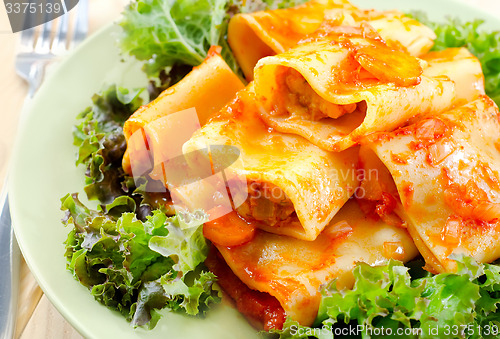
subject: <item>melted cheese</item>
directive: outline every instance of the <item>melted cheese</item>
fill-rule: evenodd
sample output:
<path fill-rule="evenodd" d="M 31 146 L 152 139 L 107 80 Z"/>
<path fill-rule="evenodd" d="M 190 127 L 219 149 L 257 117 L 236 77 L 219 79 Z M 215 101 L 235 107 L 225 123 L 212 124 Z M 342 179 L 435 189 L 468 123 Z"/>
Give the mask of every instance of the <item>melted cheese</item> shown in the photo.
<path fill-rule="evenodd" d="M 418 60 L 391 48 L 365 26 L 364 30 L 351 28 L 347 33 L 333 30 L 334 35 L 315 37 L 282 54 L 261 59 L 255 69 L 255 90 L 262 103 L 262 117 L 267 123 L 278 131 L 300 135 L 322 148 L 331 151 L 343 150 L 355 144 L 366 135 L 378 131 L 391 131 L 413 117 L 442 112 L 466 100 L 474 99 L 485 92 L 482 85 L 483 78 L 479 61 L 463 48 L 453 53 L 440 52 L 430 55 L 428 61 Z M 290 79 L 295 73 L 303 78 L 303 85 L 300 91 Z M 334 116 L 328 112 L 336 112 L 335 107 L 341 112 Z M 423 73 L 418 72 L 419 64 Z"/>
<path fill-rule="evenodd" d="M 414 257 L 418 253 L 410 237 L 405 229 L 389 226 L 380 221 L 376 222 L 365 217 L 355 202 L 351 200 L 344 206 L 320 235 L 313 241 L 305 241 L 260 231 L 251 242 L 240 246 L 232 247 L 216 246 L 232 270 L 249 288 L 268 293 L 277 298 L 288 316 L 306 326 L 310 326 L 316 317 L 321 297 L 319 291 L 321 285 L 337 278 L 337 288 L 351 288 L 353 283 L 352 270 L 357 262 L 363 262 L 373 265 L 382 264 L 392 257 L 406 262 Z"/>
<path fill-rule="evenodd" d="M 456 262 L 448 257 L 453 254 L 463 254 L 474 257 L 478 262 L 490 262 L 500 257 L 500 176 L 498 172 L 500 165 L 500 151 L 498 143 L 500 136 L 499 112 L 493 101 L 484 95 L 480 98 L 466 105 L 439 115 L 424 119 L 410 126 L 391 133 L 374 136 L 372 141 L 363 147 L 373 150 L 391 173 L 398 190 L 404 211 L 401 215 L 408 223 L 408 228 L 417 246 L 431 268 L 437 272 L 456 270 Z"/>
<path fill-rule="evenodd" d="M 231 166 L 226 172 L 229 176 L 250 182 L 258 182 L 271 187 L 269 200 L 275 200 L 285 196 L 293 205 L 293 213 L 280 222 L 273 224 L 262 222 L 257 226 L 273 233 L 288 235 L 301 239 L 314 240 L 353 193 L 358 184 L 356 171 L 357 147 L 340 153 L 327 152 L 296 135 L 284 134 L 270 130 L 259 118 L 258 110 L 251 84 L 246 90 L 239 92 L 237 99 L 195 134 L 191 140 L 184 145 L 184 154 L 199 149 L 203 149 L 210 145 L 232 145 L 238 147 L 241 153 L 241 161 L 239 166 Z M 241 194 L 232 192 L 233 198 Z"/>
<path fill-rule="evenodd" d="M 388 41 L 403 47 L 411 54 L 417 56 L 425 54 L 432 46 L 435 35 L 432 30 L 416 21 L 407 17 L 402 12 L 392 11 L 383 12 L 372 10 L 360 10 L 345 0 L 313 0 L 293 8 L 268 11 L 261 11 L 248 14 L 237 14 L 230 21 L 228 31 L 228 40 L 234 54 L 245 75 L 249 81 L 253 79 L 253 70 L 259 59 L 268 56 L 282 53 L 296 45 L 301 39 L 317 30 L 325 19 L 338 25 L 358 26 L 363 22 L 368 22 Z"/>

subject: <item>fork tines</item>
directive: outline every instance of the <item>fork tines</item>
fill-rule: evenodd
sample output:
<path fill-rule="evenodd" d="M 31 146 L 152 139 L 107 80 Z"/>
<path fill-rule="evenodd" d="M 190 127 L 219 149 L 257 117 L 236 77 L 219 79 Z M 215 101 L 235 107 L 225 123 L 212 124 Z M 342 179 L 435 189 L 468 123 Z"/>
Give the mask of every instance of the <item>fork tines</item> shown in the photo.
<path fill-rule="evenodd" d="M 63 15 L 51 20 L 50 13 L 46 12 L 43 20 L 44 24 L 33 28 L 22 31 L 21 36 L 21 48 L 20 52 L 34 52 L 44 54 L 50 52 L 53 54 L 58 54 L 79 44 L 84 39 L 88 32 L 88 0 L 80 0 L 74 10 L 67 12 Z M 65 2 L 60 0 L 46 0 L 46 1 L 59 4 Z M 66 11 L 66 6 L 61 6 L 61 11 Z M 28 15 L 26 20 L 30 20 Z"/>
<path fill-rule="evenodd" d="M 51 13 L 45 12 L 43 21 L 46 23 L 36 27 L 22 31 L 21 36 L 19 50 L 16 60 L 16 70 L 19 75 L 30 83 L 30 96 L 37 90 L 43 77 L 43 71 L 48 62 L 57 56 L 74 47 L 84 39 L 88 32 L 88 0 L 80 0 L 74 10 L 67 12 L 63 0 L 46 0 L 41 3 L 52 3 L 54 7 L 57 3 L 65 13 L 51 21 Z M 27 20 L 33 20 L 33 18 L 27 18 Z"/>

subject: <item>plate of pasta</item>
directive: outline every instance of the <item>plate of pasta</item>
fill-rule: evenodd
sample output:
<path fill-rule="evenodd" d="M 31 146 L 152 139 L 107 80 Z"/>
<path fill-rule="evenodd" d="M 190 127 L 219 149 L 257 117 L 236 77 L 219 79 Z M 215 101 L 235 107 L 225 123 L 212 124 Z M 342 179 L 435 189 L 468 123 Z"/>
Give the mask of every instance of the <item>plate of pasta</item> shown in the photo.
<path fill-rule="evenodd" d="M 500 38 L 500 19 L 456 1 L 325 0 L 297 1 L 198 1 L 136 0 L 127 7 L 118 23 L 96 34 L 57 67 L 33 101 L 19 138 L 10 185 L 12 215 L 19 244 L 28 264 L 47 296 L 84 337 L 254 338 L 262 335 L 279 338 L 387 337 L 428 338 L 495 338 L 500 334 L 500 194 Z M 446 18 L 452 6 L 455 18 Z"/>

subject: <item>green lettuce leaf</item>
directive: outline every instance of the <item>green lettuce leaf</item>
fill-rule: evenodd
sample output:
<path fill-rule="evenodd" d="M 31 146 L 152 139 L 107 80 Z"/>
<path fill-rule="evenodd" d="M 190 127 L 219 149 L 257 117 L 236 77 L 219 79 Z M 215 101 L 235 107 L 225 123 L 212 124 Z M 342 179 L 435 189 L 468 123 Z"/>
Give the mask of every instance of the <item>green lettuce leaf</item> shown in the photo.
<path fill-rule="evenodd" d="M 179 65 L 197 66 L 204 60 L 210 47 L 217 44 L 222 47 L 222 56 L 235 73 L 241 74 L 238 64 L 227 42 L 227 27 L 231 16 L 241 12 L 245 13 L 268 9 L 287 8 L 306 2 L 305 0 L 250 0 L 246 1 L 224 0 L 202 0 L 198 1 L 188 0 L 135 0 L 127 7 L 119 24 L 123 28 L 119 41 L 122 52 L 133 56 L 137 59 L 145 62 L 144 70 L 149 77 L 155 78 L 163 74 L 176 74 Z"/>
<path fill-rule="evenodd" d="M 397 261 L 390 261 L 385 265 L 375 267 L 360 262 L 353 271 L 355 280 L 354 288 L 347 290 L 338 290 L 333 281 L 322 290 L 322 298 L 315 327 L 304 327 L 288 318 L 282 330 L 271 332 L 282 338 L 333 338 L 335 333 L 355 333 L 354 338 L 381 338 L 385 337 L 418 338 L 497 338 L 500 333 L 500 317 L 497 312 L 500 301 L 500 267 L 492 264 L 477 264 L 471 257 L 455 257 L 458 263 L 458 270 L 456 274 L 446 273 L 413 278 L 408 267 Z M 375 329 L 384 330 L 379 333 Z"/>
<path fill-rule="evenodd" d="M 68 195 L 62 198 L 62 210 L 67 213 L 62 223 L 73 227 L 65 243 L 68 268 L 79 282 L 88 288 L 95 299 L 104 305 L 121 313 L 135 326 L 153 327 L 159 319 L 159 314 L 156 310 L 165 308 L 191 315 L 203 315 L 208 309 L 209 305 L 220 300 L 218 292 L 213 288 L 217 277 L 205 269 L 203 264 L 209 248 L 202 234 L 202 222 L 206 219 L 205 214 L 176 216 L 168 218 L 163 212 L 156 210 L 143 221 L 137 219 L 135 213 L 135 203 L 132 198 L 124 196 L 118 198 L 112 203 L 95 211 L 88 208 L 79 201 L 77 195 Z M 110 212 L 117 209 L 121 212 L 119 217 Z"/>
<path fill-rule="evenodd" d="M 354 270 L 355 284 L 352 290 L 337 290 L 334 282 L 324 290 L 317 321 L 331 326 L 342 320 L 346 325 L 355 320 L 358 325 L 366 327 L 380 327 L 396 329 L 400 327 L 412 328 L 412 320 L 418 320 L 428 305 L 421 297 L 425 287 L 421 282 L 413 284 L 407 268 L 401 262 L 391 261 L 386 265 L 373 267 L 364 263 L 358 264 Z"/>
<path fill-rule="evenodd" d="M 140 96 L 143 89 L 129 90 L 112 85 L 100 93 L 93 96 L 92 100 L 93 104 L 77 116 L 78 122 L 73 131 L 74 143 L 78 148 L 76 165 L 82 164 L 86 166 L 86 185 L 84 189 L 89 199 L 98 200 L 103 204 L 109 204 L 117 197 L 128 193 L 127 180 L 122 168 L 122 159 L 126 149 L 126 142 L 123 133 L 123 125 L 127 118 L 144 103 Z"/>
<path fill-rule="evenodd" d="M 145 68 L 146 73 L 151 76 L 157 76 L 161 70 L 176 64 L 185 64 L 193 66 L 199 65 L 207 55 L 208 48 L 213 45 L 220 45 L 224 39 L 228 1 L 224 0 L 181 1 L 169 0 L 139 0 L 131 2 L 123 14 L 123 18 L 119 23 L 123 30 L 120 40 L 120 44 L 122 51 L 133 56 L 139 60 L 147 61 Z M 234 66 L 236 62 L 227 48 L 224 52 L 227 61 Z"/>
<path fill-rule="evenodd" d="M 251 13 L 253 12 L 267 10 L 284 9 L 297 6 L 307 2 L 307 0 L 258 0 L 242 1 L 234 0 L 230 2 L 230 7 L 228 11 L 229 13 L 229 18 L 233 15 L 239 13 Z"/>
<path fill-rule="evenodd" d="M 427 14 L 417 11 L 410 13 L 413 17 L 434 30 L 437 36 L 433 50 L 441 50 L 453 47 L 465 47 L 480 60 L 485 78 L 485 86 L 486 92 L 496 103 L 500 105 L 500 31 L 491 32 L 481 29 L 484 21 L 480 20 L 476 20 L 469 22 L 464 22 L 457 18 L 449 18 L 444 22 L 434 22 L 428 19 Z"/>
<path fill-rule="evenodd" d="M 279 9 L 284 9 L 297 6 L 307 2 L 307 0 L 263 0 L 264 4 L 265 2 L 266 8 L 264 9 L 272 9 L 270 10 Z"/>

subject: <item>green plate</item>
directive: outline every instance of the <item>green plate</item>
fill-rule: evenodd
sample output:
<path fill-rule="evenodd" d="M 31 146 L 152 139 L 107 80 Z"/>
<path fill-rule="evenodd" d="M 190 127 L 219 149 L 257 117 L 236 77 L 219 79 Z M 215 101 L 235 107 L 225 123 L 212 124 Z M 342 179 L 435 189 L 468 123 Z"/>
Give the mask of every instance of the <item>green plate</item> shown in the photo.
<path fill-rule="evenodd" d="M 76 50 L 50 74 L 32 102 L 26 108 L 26 118 L 21 128 L 17 142 L 10 180 L 10 205 L 17 239 L 29 267 L 46 295 L 67 320 L 85 337 L 100 338 L 256 338 L 258 333 L 249 326 L 245 319 L 227 303 L 216 306 L 204 320 L 166 312 L 154 330 L 133 329 L 121 315 L 106 308 L 94 300 L 87 289 L 78 283 L 66 269 L 63 243 L 69 230 L 64 228 L 61 223 L 60 198 L 69 192 L 83 191 L 83 167 L 75 168 L 75 149 L 72 145 L 72 128 L 77 114 L 90 104 L 90 97 L 106 84 L 117 83 L 123 86 L 144 86 L 145 79 L 139 70 L 139 65 L 133 62 L 123 63 L 115 45 L 116 28 L 108 27 L 89 39 Z M 440 19 L 451 14 L 469 20 L 477 18 L 485 19 L 488 28 L 500 30 L 500 19 L 457 1 L 449 0 L 352 0 L 356 4 L 366 8 L 390 9 L 396 7 L 401 10 L 419 9 L 425 11 L 434 19 Z"/>

